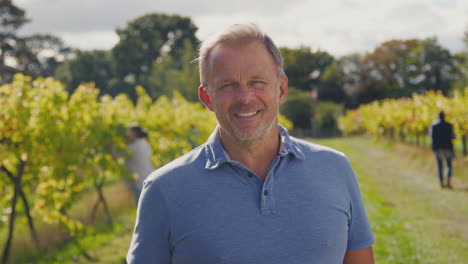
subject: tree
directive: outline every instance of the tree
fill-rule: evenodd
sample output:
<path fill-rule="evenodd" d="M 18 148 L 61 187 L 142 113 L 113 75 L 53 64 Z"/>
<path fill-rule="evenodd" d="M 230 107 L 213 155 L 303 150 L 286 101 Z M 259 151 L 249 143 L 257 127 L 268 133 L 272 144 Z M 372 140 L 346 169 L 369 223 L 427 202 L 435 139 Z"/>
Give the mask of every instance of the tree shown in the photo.
<path fill-rule="evenodd" d="M 29 21 L 25 16 L 25 11 L 13 4 L 11 0 L 0 0 L 0 77 L 5 81 L 10 81 L 14 73 L 19 72 L 15 68 L 14 62 L 10 59 L 15 57 L 17 52 L 16 48 L 17 44 L 20 40 L 16 34 L 17 29 Z"/>
<path fill-rule="evenodd" d="M 421 65 L 420 72 L 423 74 L 424 78 L 419 85 L 420 90 L 428 91 L 431 90 L 436 91 L 440 90 L 446 95 L 449 93 L 454 76 L 455 68 L 452 55 L 451 55 L 450 51 L 438 44 L 437 38 L 428 38 L 419 42 L 419 52 L 421 60 Z"/>
<path fill-rule="evenodd" d="M 468 27 L 467 27 L 464 33 L 464 50 L 463 50 L 459 53 L 454 55 L 454 62 L 456 71 L 455 76 L 454 88 L 453 90 L 461 92 L 463 92 L 466 86 L 467 88 L 468 84 Z"/>
<path fill-rule="evenodd" d="M 162 56 L 155 61 L 153 65 L 153 68 L 148 80 L 148 91 L 152 98 L 157 98 L 163 95 L 172 95 L 174 91 L 176 91 L 183 95 L 185 98 L 191 101 L 198 101 L 198 94 L 197 89 L 200 83 L 197 65 L 193 62 L 196 55 L 196 47 L 193 47 L 190 42 L 186 40 L 182 51 L 181 62 L 181 69 L 177 64 L 176 60 L 172 57 L 168 55 Z"/>
<path fill-rule="evenodd" d="M 39 34 L 23 37 L 17 35 L 16 31 L 22 26 L 29 21 L 25 16 L 25 11 L 13 4 L 11 0 L 0 0 L 0 77 L 5 82 L 11 81 L 13 74 L 20 72 L 36 77 L 41 76 L 52 76 L 60 63 L 71 53 L 71 49 L 64 44 L 60 38 L 47 34 Z"/>
<path fill-rule="evenodd" d="M 114 77 L 114 71 L 113 58 L 111 52 L 103 50 L 83 51 L 78 50 L 75 54 L 75 57 L 64 62 L 64 64 L 59 67 L 56 72 L 56 78 L 64 83 L 68 92 L 72 92 L 82 83 L 94 82 L 96 86 L 100 89 L 101 94 L 117 95 L 117 91 L 111 88 L 110 80 Z"/>
<path fill-rule="evenodd" d="M 340 69 L 343 73 L 343 90 L 346 95 L 345 106 L 347 108 L 352 108 L 357 107 L 359 103 L 358 98 L 359 93 L 362 89 L 363 86 L 361 70 L 362 72 L 362 62 L 363 58 L 362 55 L 356 53 L 354 54 L 347 55 L 338 59 L 338 64 Z"/>
<path fill-rule="evenodd" d="M 30 36 L 24 37 L 21 43 L 21 50 L 23 51 L 18 57 L 18 65 L 20 67 L 21 72 L 37 77 L 40 76 L 45 77 L 49 77 L 54 75 L 57 68 L 62 64 L 64 60 L 72 56 L 72 49 L 64 44 L 64 42 L 58 37 L 48 34 L 35 34 Z"/>
<path fill-rule="evenodd" d="M 337 103 L 341 103 L 346 100 L 346 96 L 344 88 L 345 76 L 344 72 L 340 67 L 339 61 L 334 61 L 331 65 L 327 67 L 321 76 L 320 79 L 321 82 L 318 89 L 318 97 L 320 100 L 331 101 Z"/>
<path fill-rule="evenodd" d="M 125 82 L 119 82 L 119 88 L 124 88 L 125 92 L 137 85 L 141 85 L 146 86 L 148 78 L 153 69 L 154 61 L 164 56 L 169 56 L 173 58 L 176 69 L 181 70 L 184 45 L 187 40 L 193 48 L 199 43 L 195 35 L 197 28 L 193 23 L 190 18 L 175 15 L 155 14 L 149 14 L 137 18 L 129 22 L 126 28 L 117 30 L 120 41 L 112 50 L 113 55 L 116 63 L 116 76 Z M 133 95 L 131 99 L 136 99 Z"/>
<path fill-rule="evenodd" d="M 417 63 L 419 55 L 413 51 L 418 47 L 418 40 L 413 39 L 411 40 L 393 40 L 385 42 L 380 45 L 371 53 L 366 55 L 362 62 L 362 72 L 363 85 L 359 95 L 360 99 L 360 103 L 366 103 L 378 99 L 382 99 L 388 97 L 394 97 L 409 96 L 415 90 L 412 82 L 410 82 L 410 78 L 418 74 L 417 70 L 419 65 Z"/>
<path fill-rule="evenodd" d="M 281 105 L 280 110 L 283 115 L 287 118 L 293 122 L 294 128 L 307 129 L 311 129 L 311 123 L 313 116 L 313 104 L 312 99 L 309 92 L 300 90 L 293 87 L 289 87 L 288 95 L 285 102 Z"/>
<path fill-rule="evenodd" d="M 27 218 L 33 239 L 38 243 L 33 221 L 32 215 L 41 216 L 44 222 L 59 224 L 70 236 L 75 236 L 84 230 L 80 220 L 73 219 L 66 213 L 90 185 L 96 188 L 102 202 L 106 205 L 102 193 L 102 185 L 107 177 L 118 177 L 122 173 L 121 166 L 109 155 L 106 145 L 120 146 L 124 144 L 122 135 L 118 135 L 117 126 L 123 122 L 122 118 L 114 118 L 115 109 L 123 110 L 122 104 L 109 104 L 115 108 L 108 107 L 102 109 L 104 104 L 97 100 L 99 91 L 93 87 L 83 85 L 70 96 L 60 83 L 50 78 L 39 78 L 34 80 L 30 77 L 17 74 L 12 83 L 0 86 L 0 104 L 2 108 L 0 114 L 0 186 L 6 186 L 6 193 L 0 197 L 0 207 L 9 209 L 7 235 L 4 246 L 1 263 L 7 264 L 13 239 L 15 226 L 20 215 L 18 205 L 22 203 L 22 212 Z"/>
<path fill-rule="evenodd" d="M 334 59 L 331 55 L 326 52 L 320 51 L 313 52 L 307 47 L 302 47 L 298 49 L 281 48 L 281 52 L 284 58 L 284 68 L 289 80 L 289 84 L 294 87 L 296 87 L 301 90 L 307 90 L 309 91 L 321 84 L 320 83 L 320 77 L 328 66 L 331 65 Z"/>
<path fill-rule="evenodd" d="M 354 95 L 357 99 L 358 104 L 365 103 L 384 98 L 390 98 L 409 97 L 413 93 L 423 93 L 430 90 L 439 90 L 446 94 L 450 90 L 453 77 L 454 67 L 452 57 L 449 51 L 438 44 L 436 38 L 430 38 L 422 40 L 415 39 L 405 40 L 393 40 L 385 42 L 378 46 L 373 52 L 366 55 L 363 59 L 361 65 L 361 85 Z"/>

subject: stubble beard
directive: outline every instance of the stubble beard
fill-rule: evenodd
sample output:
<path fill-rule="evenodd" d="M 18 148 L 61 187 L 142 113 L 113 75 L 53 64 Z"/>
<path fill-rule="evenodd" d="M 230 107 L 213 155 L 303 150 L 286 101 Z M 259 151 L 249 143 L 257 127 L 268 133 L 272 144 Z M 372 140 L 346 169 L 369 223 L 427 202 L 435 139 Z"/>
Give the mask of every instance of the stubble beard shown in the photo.
<path fill-rule="evenodd" d="M 221 130 L 240 143 L 251 143 L 262 139 L 266 136 L 270 134 L 272 130 L 277 123 L 279 112 L 278 108 L 276 111 L 276 117 L 272 118 L 271 122 L 266 123 L 262 123 L 256 128 L 255 132 L 251 135 L 243 135 L 242 131 L 233 126 L 231 130 L 230 128 L 224 127 L 222 123 L 218 121 Z M 276 99 L 275 103 L 279 106 L 279 99 Z"/>

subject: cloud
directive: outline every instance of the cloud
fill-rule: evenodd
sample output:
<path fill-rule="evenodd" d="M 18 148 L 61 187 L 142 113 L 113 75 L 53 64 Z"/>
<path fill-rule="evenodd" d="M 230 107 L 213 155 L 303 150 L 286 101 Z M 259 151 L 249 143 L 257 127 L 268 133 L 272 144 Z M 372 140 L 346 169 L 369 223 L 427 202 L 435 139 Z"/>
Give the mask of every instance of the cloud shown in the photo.
<path fill-rule="evenodd" d="M 74 47 L 78 47 L 81 49 L 89 50 L 96 49 L 106 50 L 110 49 L 117 43 L 119 39 L 116 33 L 112 31 L 89 31 L 87 32 L 61 33 L 60 36 L 64 41 L 66 43 Z"/>
<path fill-rule="evenodd" d="M 455 0 L 437 0 L 436 3 L 439 7 L 450 8 L 456 8 L 457 4 L 457 1 Z"/>
<path fill-rule="evenodd" d="M 303 0 L 291 0 L 287 1 L 279 0 L 260 1 L 242 0 L 233 1 L 228 4 L 222 1 L 200 0 L 196 1 L 184 0 L 165 0 L 161 1 L 147 0 L 135 0 L 131 1 L 127 0 L 19 0 L 15 2 L 21 7 L 25 7 L 27 11 L 27 15 L 32 18 L 34 23 L 27 25 L 25 31 L 42 31 L 46 30 L 52 32 L 81 32 L 91 30 L 113 30 L 117 27 L 125 26 L 127 22 L 139 16 L 149 13 L 159 13 L 178 14 L 186 16 L 197 16 L 216 15 L 229 16 L 233 14 L 242 13 L 248 10 L 255 10 L 254 12 L 259 15 L 266 14 L 275 15 L 281 13 L 290 5 Z"/>
<path fill-rule="evenodd" d="M 294 0 L 290 1 L 278 0 L 261 1 L 243 0 L 229 2 L 205 0 L 192 1 L 188 0 L 132 0 L 16 0 L 17 5 L 26 9 L 28 15 L 33 21 L 24 28 L 23 33 L 48 32 L 61 36 L 71 45 L 82 48 L 101 47 L 111 47 L 118 40 L 113 32 L 118 27 L 124 27 L 128 21 L 146 13 L 159 12 L 190 16 L 199 29 L 198 37 L 202 39 L 235 23 L 255 22 L 267 31 L 280 46 L 296 47 L 304 45 L 317 49 L 325 50 L 335 55 L 342 55 L 354 52 L 369 52 L 382 42 L 391 39 L 400 39 L 438 37 L 441 43 L 453 51 L 461 51 L 463 33 L 468 25 L 468 1 L 440 0 L 338 0 L 323 1 L 319 0 Z"/>

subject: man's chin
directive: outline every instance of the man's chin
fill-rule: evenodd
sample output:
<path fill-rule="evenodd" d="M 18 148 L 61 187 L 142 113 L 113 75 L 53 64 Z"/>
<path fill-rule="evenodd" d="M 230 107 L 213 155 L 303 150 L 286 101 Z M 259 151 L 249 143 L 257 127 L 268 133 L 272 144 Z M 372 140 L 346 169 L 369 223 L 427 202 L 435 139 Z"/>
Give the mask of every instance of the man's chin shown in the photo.
<path fill-rule="evenodd" d="M 252 131 L 235 131 L 234 135 L 237 140 L 241 142 L 252 142 L 260 139 L 264 137 L 267 131 L 261 130 L 257 128 L 256 130 Z"/>
<path fill-rule="evenodd" d="M 225 131 L 222 131 L 227 134 L 232 138 L 237 141 L 241 143 L 248 143 L 263 139 L 266 135 L 270 133 L 273 126 L 266 127 L 263 125 L 259 125 L 261 126 L 253 127 L 246 127 L 242 128 L 236 127 L 230 127 L 230 129 L 223 129 L 222 127 L 220 128 Z"/>

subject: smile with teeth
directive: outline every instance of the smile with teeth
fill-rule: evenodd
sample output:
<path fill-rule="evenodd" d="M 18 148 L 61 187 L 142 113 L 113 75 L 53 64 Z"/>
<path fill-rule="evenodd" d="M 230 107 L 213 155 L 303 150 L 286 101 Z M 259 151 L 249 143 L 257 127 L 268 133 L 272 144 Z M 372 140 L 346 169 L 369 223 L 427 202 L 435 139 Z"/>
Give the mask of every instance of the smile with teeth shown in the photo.
<path fill-rule="evenodd" d="M 253 111 L 255 112 L 241 113 L 235 114 L 236 117 L 248 117 L 256 115 L 259 111 Z"/>

